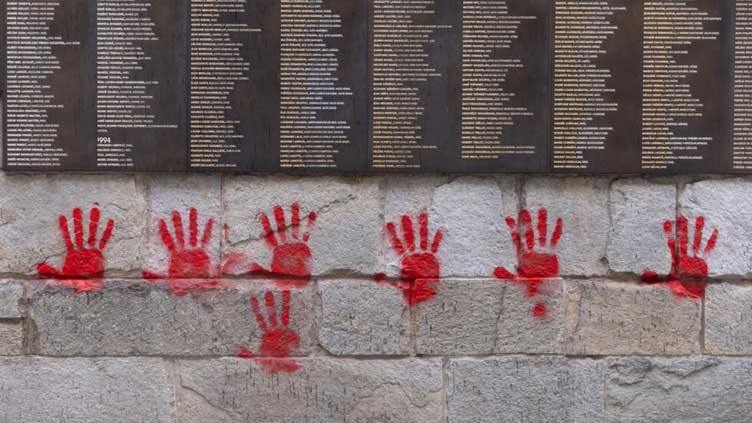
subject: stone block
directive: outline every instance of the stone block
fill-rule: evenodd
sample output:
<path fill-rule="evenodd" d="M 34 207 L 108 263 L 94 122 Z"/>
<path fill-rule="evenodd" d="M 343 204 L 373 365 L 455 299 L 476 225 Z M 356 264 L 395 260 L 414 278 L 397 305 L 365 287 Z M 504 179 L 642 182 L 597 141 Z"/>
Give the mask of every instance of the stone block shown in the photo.
<path fill-rule="evenodd" d="M 77 358 L 64 359 L 54 358 L 29 357 L 25 358 L 0 358 L 0 378 L 2 385 L 0 392 L 0 422 L 23 422 L 46 423 L 72 422 L 79 423 L 99 422 L 116 423 L 173 423 L 174 392 L 166 362 L 160 359 L 138 358 L 99 358 L 95 359 Z"/>
<path fill-rule="evenodd" d="M 0 319 L 20 319 L 22 316 L 19 305 L 24 293 L 24 288 L 22 284 L 9 281 L 4 281 L 0 280 Z"/>
<path fill-rule="evenodd" d="M 600 422 L 604 414 L 603 369 L 599 362 L 586 359 L 569 359 L 562 357 L 543 357 L 509 356 L 483 359 L 463 358 L 449 360 L 447 397 L 448 409 L 448 423 L 494 423 L 498 422 L 511 423 L 546 422 L 569 423 Z"/>
<path fill-rule="evenodd" d="M 752 285 L 710 284 L 706 290 L 705 305 L 705 312 L 704 353 L 720 355 L 752 355 Z"/>
<path fill-rule="evenodd" d="M 371 281 L 335 280 L 319 282 L 318 286 L 321 299 L 321 320 L 319 326 L 319 343 L 328 352 L 335 355 L 393 355 L 408 354 L 410 350 L 410 317 L 406 304 L 400 291 L 385 284 L 377 284 Z"/>
<path fill-rule="evenodd" d="M 645 357 L 610 358 L 607 372 L 607 423 L 643 423 L 666 422 L 699 423 L 733 423 L 749 421 L 752 414 L 752 403 L 749 399 L 749 388 L 752 384 L 752 359 L 723 359 L 715 357 L 655 358 Z"/>
<path fill-rule="evenodd" d="M 664 220 L 674 220 L 676 216 L 676 188 L 674 184 L 649 181 L 642 179 L 622 179 L 613 182 L 610 193 L 611 221 L 607 256 L 611 271 L 640 274 L 647 269 L 667 275 L 671 268 L 671 257 L 663 230 Z"/>
<path fill-rule="evenodd" d="M 298 360 L 301 367 L 294 373 L 279 373 L 272 375 L 264 372 L 257 361 L 225 358 L 216 360 L 180 361 L 179 422 L 184 423 L 250 423 L 325 423 L 336 422 L 369 423 L 378 422 L 403 423 L 433 423 L 442 421 L 445 411 L 441 359 L 367 360 L 312 358 Z"/>

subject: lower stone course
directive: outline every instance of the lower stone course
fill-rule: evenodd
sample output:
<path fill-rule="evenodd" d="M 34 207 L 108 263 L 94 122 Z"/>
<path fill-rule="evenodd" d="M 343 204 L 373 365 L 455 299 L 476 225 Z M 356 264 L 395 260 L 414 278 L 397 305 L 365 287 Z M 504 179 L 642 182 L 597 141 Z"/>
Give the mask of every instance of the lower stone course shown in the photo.
<path fill-rule="evenodd" d="M 179 423 L 331 423 L 335 422 L 370 423 L 436 423 L 444 421 L 445 408 L 442 375 L 442 363 L 440 359 L 366 360 L 316 358 L 297 360 L 302 367 L 294 374 L 267 375 L 258 362 L 230 358 L 205 361 L 180 361 L 179 366 L 180 387 L 179 394 Z"/>
<path fill-rule="evenodd" d="M 75 358 L 57 359 L 36 357 L 0 359 L 0 423 L 174 423 L 175 406 L 173 385 L 170 381 L 167 362 L 160 359 L 136 358 Z"/>

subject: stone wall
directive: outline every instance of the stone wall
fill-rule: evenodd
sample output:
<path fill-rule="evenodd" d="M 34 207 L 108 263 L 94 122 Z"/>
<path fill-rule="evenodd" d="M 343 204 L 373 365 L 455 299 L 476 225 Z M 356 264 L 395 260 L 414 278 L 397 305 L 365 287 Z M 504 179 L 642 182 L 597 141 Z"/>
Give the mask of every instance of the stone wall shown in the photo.
<path fill-rule="evenodd" d="M 737 178 L 597 178 L 438 176 L 332 177 L 176 175 L 29 175 L 0 173 L 0 408 L 0 422 L 219 423 L 348 422 L 752 422 L 752 283 L 752 180 Z M 516 251 L 506 216 L 520 235 L 520 253 Z M 695 240 L 697 217 L 704 217 L 703 238 Z M 562 220 L 561 238 L 553 249 L 557 218 Z M 714 230 L 718 230 L 717 246 L 705 255 Z M 546 208 L 548 227 L 539 226 L 539 210 Z M 676 238 L 673 258 L 666 239 Z M 113 221 L 112 236 L 105 235 L 109 219 Z M 705 293 L 700 278 L 709 273 Z M 67 247 L 63 227 L 71 234 Z"/>

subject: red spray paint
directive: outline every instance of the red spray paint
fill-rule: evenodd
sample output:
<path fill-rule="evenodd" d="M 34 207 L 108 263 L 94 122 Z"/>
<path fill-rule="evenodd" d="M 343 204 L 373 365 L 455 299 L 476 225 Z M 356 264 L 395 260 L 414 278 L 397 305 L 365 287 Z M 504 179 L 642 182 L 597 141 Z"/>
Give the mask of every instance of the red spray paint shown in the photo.
<path fill-rule="evenodd" d="M 88 237 L 85 243 L 84 236 L 83 211 L 79 208 L 73 209 L 73 222 L 74 236 L 72 240 L 67 219 L 64 215 L 59 216 L 59 227 L 66 245 L 66 253 L 61 271 L 45 262 L 37 265 L 38 274 L 42 277 L 56 279 L 60 284 L 74 288 L 77 293 L 99 291 L 103 285 L 102 278 L 104 277 L 105 259 L 102 252 L 106 247 L 112 235 L 114 228 L 114 221 L 109 219 L 98 242 L 97 238 L 101 214 L 99 208 L 95 207 L 90 210 L 89 221 L 89 230 Z"/>
<path fill-rule="evenodd" d="M 401 220 L 402 238 L 397 234 L 396 224 L 391 222 L 386 225 L 386 229 L 392 248 L 401 258 L 401 277 L 399 282 L 388 282 L 393 286 L 402 290 L 405 301 L 410 306 L 424 302 L 434 297 L 437 293 L 435 287 L 440 282 L 440 263 L 436 255 L 439 249 L 443 236 L 441 231 L 437 230 L 429 246 L 429 220 L 428 213 L 424 211 L 419 215 L 419 225 L 418 244 L 416 244 L 416 237 L 412 218 L 408 215 L 404 215 Z M 380 273 L 375 276 L 376 282 L 385 282 L 387 278 L 386 274 Z"/>
<path fill-rule="evenodd" d="M 519 222 L 510 216 L 505 219 L 510 230 L 517 257 L 518 262 L 516 275 L 502 267 L 497 267 L 494 271 L 495 277 L 501 280 L 509 280 L 526 284 L 528 295 L 533 298 L 538 295 L 540 286 L 545 280 L 558 277 L 559 271 L 559 262 L 555 251 L 563 232 L 563 219 L 558 218 L 550 240 L 548 240 L 548 213 L 544 207 L 538 210 L 538 220 L 537 224 L 538 234 L 536 243 L 535 229 L 530 211 L 522 210 L 519 214 Z M 546 306 L 542 303 L 537 303 L 531 312 L 537 317 L 544 317 L 546 313 Z"/>
<path fill-rule="evenodd" d="M 209 280 L 193 281 L 197 279 L 217 278 L 220 272 L 218 266 L 212 266 L 207 250 L 208 245 L 211 240 L 214 223 L 214 219 L 210 218 L 205 225 L 203 233 L 199 240 L 198 219 L 198 211 L 193 207 L 189 212 L 188 240 L 185 239 L 184 227 L 181 214 L 176 211 L 172 211 L 172 221 L 174 233 L 174 238 L 170 233 L 168 226 L 164 219 L 159 219 L 159 230 L 162 242 L 168 250 L 170 258 L 166 275 L 151 271 L 143 271 L 144 279 L 153 280 L 166 280 L 175 294 L 182 297 L 192 290 L 211 289 L 216 287 L 218 283 L 216 280 Z"/>
<path fill-rule="evenodd" d="M 252 263 L 249 267 L 249 273 L 262 274 L 274 278 L 274 283 L 281 288 L 286 289 L 306 286 L 310 282 L 311 272 L 312 253 L 307 244 L 310 238 L 310 234 L 315 225 L 317 214 L 311 211 L 306 218 L 301 219 L 301 211 L 299 202 L 291 205 L 291 219 L 288 225 L 283 207 L 277 205 L 274 209 L 274 216 L 276 227 L 276 232 L 273 228 L 269 216 L 261 212 L 258 217 L 264 231 L 264 238 L 267 245 L 272 251 L 272 259 L 270 268 L 266 268 L 257 263 Z M 236 254 L 231 254 L 225 265 L 225 270 L 231 266 L 236 267 L 238 262 L 243 260 Z M 301 229 L 302 224 L 305 219 L 305 228 Z"/>
<path fill-rule="evenodd" d="M 265 292 L 264 303 L 266 310 L 267 318 L 263 316 L 258 300 L 254 297 L 249 300 L 258 325 L 263 334 L 259 347 L 259 357 L 246 348 L 240 348 L 238 355 L 241 358 L 257 360 L 263 370 L 271 374 L 280 373 L 293 373 L 302 366 L 293 359 L 289 358 L 290 354 L 299 347 L 299 338 L 295 331 L 289 328 L 290 318 L 290 291 L 282 291 L 282 309 L 278 320 L 275 297 L 272 292 Z"/>
<path fill-rule="evenodd" d="M 665 283 L 676 296 L 693 299 L 698 299 L 704 296 L 709 272 L 706 259 L 716 246 L 719 234 L 717 228 L 713 231 L 704 248 L 702 248 L 703 233 L 705 225 L 705 218 L 701 216 L 696 218 L 691 253 L 689 249 L 689 220 L 682 215 L 676 221 L 676 235 L 674 231 L 674 224 L 668 220 L 664 222 L 664 232 L 667 239 L 667 245 L 671 253 L 672 264 L 670 274 L 662 276 L 650 270 L 645 270 L 642 276 L 643 282 L 652 284 L 659 283 Z"/>

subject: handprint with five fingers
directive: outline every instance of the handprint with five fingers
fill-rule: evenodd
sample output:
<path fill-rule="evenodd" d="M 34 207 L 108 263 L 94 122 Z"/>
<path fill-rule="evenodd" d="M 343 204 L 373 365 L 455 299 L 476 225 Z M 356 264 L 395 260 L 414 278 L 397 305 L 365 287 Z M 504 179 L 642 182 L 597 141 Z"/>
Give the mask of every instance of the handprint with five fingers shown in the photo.
<path fill-rule="evenodd" d="M 559 262 L 555 251 L 563 232 L 563 222 L 561 218 L 557 219 L 555 227 L 550 239 L 548 239 L 548 214 L 545 208 L 538 209 L 537 223 L 538 235 L 536 241 L 535 230 L 531 213 L 527 210 L 520 211 L 518 222 L 512 217 L 506 217 L 506 222 L 510 230 L 518 262 L 516 275 L 503 267 L 497 267 L 494 271 L 495 277 L 501 280 L 508 280 L 521 282 L 527 284 L 528 295 L 534 298 L 539 292 L 539 286 L 547 279 L 556 278 L 559 273 Z M 546 306 L 542 303 L 537 303 L 532 311 L 535 316 L 541 317 L 546 314 Z"/>
<path fill-rule="evenodd" d="M 315 225 L 317 214 L 311 211 L 305 219 L 301 219 L 301 210 L 299 202 L 291 205 L 291 220 L 289 226 L 286 220 L 284 209 L 280 206 L 274 207 L 274 217 L 277 229 L 273 229 L 268 215 L 264 213 L 259 214 L 259 219 L 264 231 L 264 238 L 267 245 L 272 251 L 271 267 L 268 269 L 254 262 L 250 267 L 250 272 L 268 274 L 274 277 L 275 283 L 282 288 L 301 287 L 306 285 L 310 282 L 312 256 L 311 251 L 307 244 L 310 238 L 310 233 Z M 305 227 L 301 232 L 302 220 L 306 220 Z"/>
<path fill-rule="evenodd" d="M 259 347 L 259 357 L 246 348 L 241 348 L 238 357 L 257 360 L 262 368 L 271 374 L 280 372 L 293 373 L 301 367 L 299 363 L 293 359 L 289 358 L 290 354 L 299 347 L 300 341 L 296 332 L 289 328 L 290 320 L 290 302 L 291 296 L 290 291 L 284 290 L 282 294 L 282 309 L 278 319 L 275 296 L 272 292 L 266 292 L 264 300 L 267 318 L 262 313 L 258 300 L 254 297 L 249 300 L 258 325 L 263 333 Z"/>
<path fill-rule="evenodd" d="M 434 297 L 437 293 L 435 287 L 439 283 L 440 275 L 440 263 L 437 255 L 443 236 L 441 229 L 436 231 L 429 246 L 429 220 L 428 213 L 424 211 L 418 217 L 419 225 L 418 244 L 416 244 L 416 237 L 412 218 L 408 215 L 404 215 L 401 220 L 402 240 L 397 233 L 396 223 L 391 222 L 386 225 L 386 229 L 392 248 L 401 258 L 401 276 L 399 282 L 390 282 L 391 285 L 402 290 L 404 298 L 408 305 L 415 305 L 426 301 Z M 376 282 L 383 282 L 387 279 L 385 274 L 381 273 L 376 275 Z"/>
<path fill-rule="evenodd" d="M 89 219 L 89 233 L 85 244 L 84 236 L 83 211 L 79 208 L 73 209 L 73 225 L 75 244 L 71 237 L 67 218 L 63 214 L 59 218 L 59 227 L 65 243 L 67 250 L 61 271 L 45 262 L 37 265 L 37 271 L 40 276 L 60 280 L 62 284 L 73 287 L 78 292 L 96 291 L 101 289 L 105 266 L 105 259 L 102 252 L 106 247 L 112 235 L 114 228 L 114 222 L 111 218 L 107 223 L 100 239 L 97 241 L 99 225 L 101 214 L 99 208 L 94 207 L 90 210 Z"/>
<path fill-rule="evenodd" d="M 144 271 L 143 275 L 145 279 L 154 280 L 169 280 L 174 291 L 178 295 L 185 295 L 190 288 L 213 288 L 218 283 L 214 281 L 209 281 L 189 283 L 180 282 L 181 279 L 191 279 L 214 278 L 219 276 L 219 266 L 211 266 L 211 261 L 207 250 L 212 234 L 214 219 L 210 217 L 205 226 L 201 237 L 199 240 L 198 217 L 197 209 L 193 208 L 189 210 L 188 239 L 186 243 L 182 215 L 176 211 L 172 211 L 172 221 L 174 233 L 174 239 L 170 232 L 164 219 L 159 219 L 159 230 L 162 242 L 169 252 L 169 263 L 166 275 L 158 272 Z"/>
<path fill-rule="evenodd" d="M 696 299 L 704 296 L 709 271 L 706 259 L 716 246 L 719 234 L 718 229 L 714 229 L 706 243 L 705 248 L 702 248 L 703 234 L 705 226 L 705 218 L 701 216 L 696 218 L 691 253 L 689 249 L 689 220 L 684 216 L 680 216 L 676 222 L 676 234 L 675 236 L 673 222 L 666 220 L 664 224 L 664 232 L 667 239 L 667 245 L 671 254 L 671 272 L 663 277 L 650 270 L 645 270 L 642 277 L 643 282 L 650 283 L 665 283 L 677 296 Z"/>

